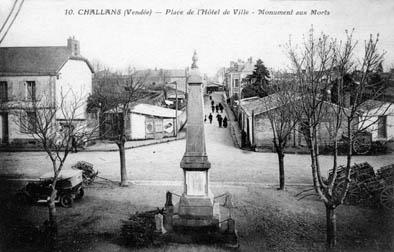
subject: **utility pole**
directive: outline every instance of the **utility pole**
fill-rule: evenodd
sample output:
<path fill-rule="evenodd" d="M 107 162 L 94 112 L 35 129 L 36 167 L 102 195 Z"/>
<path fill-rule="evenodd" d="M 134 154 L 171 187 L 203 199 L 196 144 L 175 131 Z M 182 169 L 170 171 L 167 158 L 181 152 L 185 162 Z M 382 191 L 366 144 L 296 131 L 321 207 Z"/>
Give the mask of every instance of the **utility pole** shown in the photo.
<path fill-rule="evenodd" d="M 178 116 L 177 118 L 178 114 L 178 88 L 177 81 L 175 81 L 176 91 L 176 97 L 175 112 L 175 135 L 177 138 L 178 128 Z"/>

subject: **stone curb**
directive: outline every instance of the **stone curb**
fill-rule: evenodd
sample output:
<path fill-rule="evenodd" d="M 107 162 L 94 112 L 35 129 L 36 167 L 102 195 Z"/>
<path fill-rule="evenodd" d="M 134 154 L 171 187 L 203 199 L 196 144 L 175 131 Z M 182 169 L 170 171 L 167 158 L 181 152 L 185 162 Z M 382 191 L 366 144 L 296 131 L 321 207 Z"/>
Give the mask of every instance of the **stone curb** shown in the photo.
<path fill-rule="evenodd" d="M 240 144 L 236 135 L 236 130 L 233 124 L 238 122 L 233 121 L 234 115 L 230 117 L 230 113 L 233 113 L 230 108 L 229 108 L 227 103 L 224 101 L 224 97 L 222 95 L 222 101 L 224 105 L 226 113 L 229 117 L 230 118 L 229 122 L 230 120 L 229 126 L 230 124 L 230 131 L 234 146 L 238 148 L 241 148 L 241 144 Z"/>
<path fill-rule="evenodd" d="M 136 148 L 148 146 L 158 144 L 166 143 L 179 140 L 182 140 L 186 138 L 186 135 L 184 136 L 172 139 L 167 139 L 156 142 L 145 143 L 140 145 L 134 146 L 125 147 L 126 150 Z M 5 149 L 0 149 L 0 152 L 44 152 L 44 150 L 35 148 L 36 149 L 21 149 L 13 148 L 7 149 L 3 148 Z M 113 152 L 118 151 L 118 148 L 113 148 L 109 149 L 79 149 L 78 152 Z"/>
<path fill-rule="evenodd" d="M 125 147 L 125 150 L 131 149 L 148 146 L 165 143 L 181 140 L 185 139 L 187 137 L 185 136 L 181 137 L 172 139 L 166 139 L 162 141 L 148 143 L 135 146 L 133 146 Z M 120 150 L 117 148 L 112 148 L 110 149 L 88 149 L 80 150 L 80 152 L 114 152 Z"/>

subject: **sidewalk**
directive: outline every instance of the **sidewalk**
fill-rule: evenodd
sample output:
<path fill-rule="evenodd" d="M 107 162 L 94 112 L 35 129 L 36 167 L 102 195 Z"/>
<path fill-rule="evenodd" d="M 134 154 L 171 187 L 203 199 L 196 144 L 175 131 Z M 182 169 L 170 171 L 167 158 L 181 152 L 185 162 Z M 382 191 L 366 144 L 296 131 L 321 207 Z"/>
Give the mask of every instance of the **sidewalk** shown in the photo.
<path fill-rule="evenodd" d="M 132 141 L 127 141 L 125 144 L 125 149 L 131 149 L 146 146 L 174 141 L 185 139 L 186 135 L 186 126 L 179 132 L 177 137 L 170 137 L 159 139 L 138 140 Z M 110 141 L 102 140 L 91 146 L 86 147 L 86 148 L 80 151 L 84 152 L 104 152 L 119 151 L 118 146 L 114 143 Z"/>
<path fill-rule="evenodd" d="M 230 130 L 231 132 L 231 136 L 236 147 L 241 148 L 241 131 L 239 127 L 238 123 L 235 119 L 234 113 L 232 111 L 228 105 L 226 101 L 226 97 L 225 94 L 222 94 L 222 99 L 223 103 L 222 104 L 224 105 L 226 113 L 229 119 Z"/>

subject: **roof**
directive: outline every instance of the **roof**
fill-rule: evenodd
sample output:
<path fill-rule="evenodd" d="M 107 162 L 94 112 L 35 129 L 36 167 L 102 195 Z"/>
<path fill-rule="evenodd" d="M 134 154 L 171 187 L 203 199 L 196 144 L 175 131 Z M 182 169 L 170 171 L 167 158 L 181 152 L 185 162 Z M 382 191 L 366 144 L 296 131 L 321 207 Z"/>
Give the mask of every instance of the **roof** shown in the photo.
<path fill-rule="evenodd" d="M 284 105 L 285 100 L 279 98 L 283 95 L 279 92 L 261 98 L 256 96 L 244 99 L 241 99 L 240 106 L 243 111 L 249 116 L 251 116 L 253 112 L 255 115 L 263 113 L 279 107 L 283 105 Z M 293 99 L 294 97 L 294 101 L 300 98 L 300 96 L 296 94 L 294 94 Z"/>
<path fill-rule="evenodd" d="M 244 99 L 241 100 L 240 105 L 240 106 L 248 116 L 251 116 L 253 112 L 255 115 L 263 113 L 270 110 L 279 107 L 279 98 L 278 100 L 279 94 L 277 93 L 261 98 L 257 97 L 252 97 Z"/>
<path fill-rule="evenodd" d="M 215 86 L 219 87 L 224 86 L 222 84 L 215 82 L 209 81 L 206 86 L 209 87 L 217 87 Z"/>
<path fill-rule="evenodd" d="M 375 100 L 366 100 L 362 105 L 360 109 L 364 116 L 370 116 L 389 115 L 394 115 L 394 104 L 390 103 L 391 102 L 386 102 Z"/>
<path fill-rule="evenodd" d="M 131 109 L 131 113 L 136 113 L 141 114 L 154 116 L 168 118 L 175 118 L 176 116 L 176 110 L 172 109 L 165 108 L 158 106 L 147 104 L 138 104 Z M 183 112 L 178 110 L 178 114 L 182 113 Z"/>
<path fill-rule="evenodd" d="M 93 68 L 86 58 L 71 55 L 71 50 L 64 46 L 48 46 L 46 47 L 0 47 L 0 75 L 5 76 L 37 75 L 56 75 L 68 60 L 80 60 L 85 62 L 93 73 Z"/>

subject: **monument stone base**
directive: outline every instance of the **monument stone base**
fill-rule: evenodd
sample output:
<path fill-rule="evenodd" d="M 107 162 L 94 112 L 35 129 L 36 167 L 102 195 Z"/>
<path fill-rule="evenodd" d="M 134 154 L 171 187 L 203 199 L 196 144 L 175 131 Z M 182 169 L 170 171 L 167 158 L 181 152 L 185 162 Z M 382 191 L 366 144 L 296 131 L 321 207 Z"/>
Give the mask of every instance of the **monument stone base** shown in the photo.
<path fill-rule="evenodd" d="M 219 204 L 213 202 L 213 195 L 211 194 L 208 196 L 198 196 L 182 195 L 178 204 L 175 205 L 174 210 L 174 215 L 172 220 L 174 227 L 202 227 L 215 226 L 219 227 L 220 213 Z"/>

